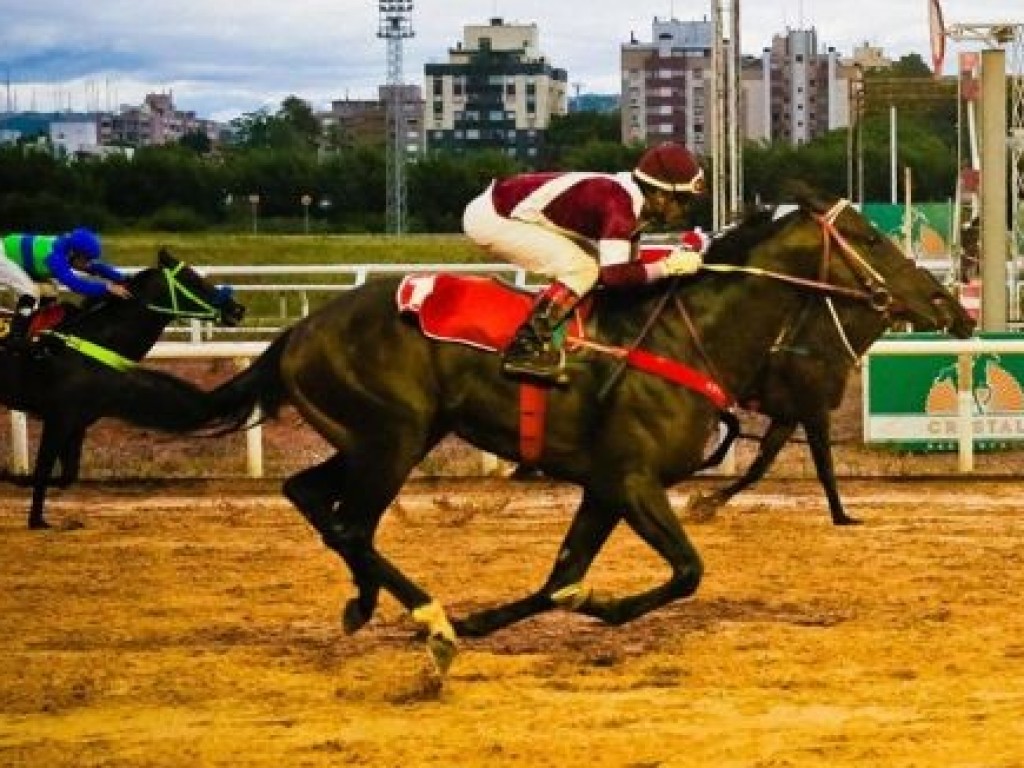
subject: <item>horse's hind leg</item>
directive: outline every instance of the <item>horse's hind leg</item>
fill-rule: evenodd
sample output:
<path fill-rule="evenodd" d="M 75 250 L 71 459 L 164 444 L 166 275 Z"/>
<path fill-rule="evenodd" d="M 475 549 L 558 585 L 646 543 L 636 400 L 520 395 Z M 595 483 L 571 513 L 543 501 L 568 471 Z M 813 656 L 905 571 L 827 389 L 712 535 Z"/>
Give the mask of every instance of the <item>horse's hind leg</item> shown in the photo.
<path fill-rule="evenodd" d="M 624 598 L 605 598 L 591 593 L 573 610 L 598 618 L 607 623 L 617 625 L 625 623 L 696 591 L 702 575 L 702 562 L 675 516 L 664 489 L 654 478 L 646 475 L 635 475 L 624 480 L 618 490 L 609 496 L 608 503 L 614 500 L 622 505 L 624 519 L 637 534 L 667 561 L 671 569 L 670 579 L 663 584 L 644 592 Z"/>
<path fill-rule="evenodd" d="M 480 637 L 530 617 L 557 607 L 574 608 L 586 599 L 588 592 L 582 582 L 594 559 L 620 520 L 619 515 L 594 503 L 591 495 L 585 492 L 560 549 L 550 575 L 540 590 L 522 599 L 474 613 L 455 623 L 455 628 L 460 635 Z"/>
<path fill-rule="evenodd" d="M 375 440 L 352 450 L 343 457 L 339 455 L 292 477 L 285 483 L 285 492 L 321 534 L 326 544 L 344 559 L 359 590 L 359 596 L 346 607 L 346 628 L 352 632 L 368 620 L 376 603 L 379 589 L 387 589 L 428 631 L 428 650 L 439 673 L 444 674 L 455 655 L 455 633 L 442 607 L 375 549 L 373 540 L 380 518 L 394 499 L 412 468 L 427 451 L 422 448 L 401 450 L 402 436 L 400 432 L 387 435 L 384 424 L 377 422 Z"/>
<path fill-rule="evenodd" d="M 80 474 L 81 460 L 87 428 L 87 425 L 81 425 L 69 434 L 59 452 L 58 460 L 60 465 L 60 472 L 55 479 L 55 484 L 62 488 L 67 488 L 77 481 Z"/>
<path fill-rule="evenodd" d="M 344 495 L 345 459 L 341 454 L 336 454 L 322 463 L 306 469 L 288 478 L 283 485 L 283 493 L 302 513 L 307 520 L 320 534 L 325 544 L 345 559 L 337 533 L 338 523 L 337 512 Z M 348 563 L 359 594 L 346 604 L 343 616 L 343 625 L 347 634 L 354 633 L 372 618 L 379 598 L 379 584 L 361 569 L 357 571 Z"/>
<path fill-rule="evenodd" d="M 707 520 L 714 516 L 715 512 L 737 494 L 750 487 L 762 479 L 796 429 L 796 422 L 773 420 L 761 441 L 757 455 L 744 474 L 732 483 L 705 495 L 694 494 L 689 501 L 687 509 L 697 520 Z"/>

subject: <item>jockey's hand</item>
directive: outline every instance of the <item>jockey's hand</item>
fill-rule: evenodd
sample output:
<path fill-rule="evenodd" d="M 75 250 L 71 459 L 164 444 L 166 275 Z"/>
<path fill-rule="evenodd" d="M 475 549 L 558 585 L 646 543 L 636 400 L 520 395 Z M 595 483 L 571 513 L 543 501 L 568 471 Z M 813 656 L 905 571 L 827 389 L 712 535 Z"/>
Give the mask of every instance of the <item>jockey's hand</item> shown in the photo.
<path fill-rule="evenodd" d="M 112 295 L 122 299 L 127 299 L 131 298 L 131 293 L 125 285 L 118 283 L 111 282 L 107 284 L 107 292 Z"/>
<path fill-rule="evenodd" d="M 660 263 L 665 277 L 675 276 L 690 275 L 698 271 L 702 264 L 701 253 L 684 247 L 677 247 Z"/>
<path fill-rule="evenodd" d="M 711 242 L 711 238 L 698 227 L 691 230 L 685 231 L 680 234 L 680 243 L 682 247 L 702 255 L 707 252 Z"/>

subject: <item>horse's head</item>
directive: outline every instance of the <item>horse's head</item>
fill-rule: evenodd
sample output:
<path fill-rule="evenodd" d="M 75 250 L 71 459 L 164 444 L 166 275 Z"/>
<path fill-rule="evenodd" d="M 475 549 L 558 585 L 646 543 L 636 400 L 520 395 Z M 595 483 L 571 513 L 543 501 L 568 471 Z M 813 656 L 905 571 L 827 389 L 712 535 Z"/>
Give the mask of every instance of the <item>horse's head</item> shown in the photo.
<path fill-rule="evenodd" d="M 133 276 L 129 282 L 129 287 L 135 299 L 144 303 L 152 311 L 177 317 L 207 319 L 228 327 L 237 326 L 244 317 L 245 308 L 234 299 L 231 287 L 214 284 L 186 263 L 176 258 L 165 249 L 161 249 L 158 254 L 156 267 L 142 270 Z"/>
<path fill-rule="evenodd" d="M 907 258 L 894 241 L 882 233 L 845 200 L 829 203 L 804 187 L 796 190 L 796 197 L 803 210 L 816 220 L 822 231 L 824 269 L 830 270 L 836 277 L 831 280 L 861 289 L 870 306 L 881 314 L 890 326 L 908 324 L 914 329 L 923 331 L 944 330 L 964 339 L 972 334 L 975 323 L 955 297 L 930 273 Z"/>

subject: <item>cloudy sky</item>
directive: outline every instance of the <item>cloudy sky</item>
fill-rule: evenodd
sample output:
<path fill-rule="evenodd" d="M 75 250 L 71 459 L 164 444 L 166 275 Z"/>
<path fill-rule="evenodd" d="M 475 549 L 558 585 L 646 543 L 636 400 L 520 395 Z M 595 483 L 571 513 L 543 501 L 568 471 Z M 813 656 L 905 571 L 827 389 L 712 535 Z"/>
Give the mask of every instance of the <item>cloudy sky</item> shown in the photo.
<path fill-rule="evenodd" d="M 122 103 L 139 103 L 146 92 L 172 92 L 177 106 L 221 121 L 265 107 L 275 111 L 284 97 L 295 94 L 324 109 L 334 98 L 372 98 L 387 75 L 386 42 L 377 38 L 378 3 L 373 0 L 83 0 L 0 0 L 0 110 L 111 109 Z M 485 23 L 490 17 L 538 25 L 541 50 L 585 92 L 617 93 L 619 48 L 634 32 L 640 41 L 650 41 L 653 18 L 691 20 L 710 15 L 711 0 L 415 0 L 412 21 L 415 36 L 404 44 L 405 81 L 421 83 L 424 63 L 446 61 L 448 49 L 462 38 L 463 25 Z M 772 34 L 786 29 L 816 27 L 821 46 L 834 46 L 844 54 L 865 40 L 894 56 L 917 51 L 928 60 L 927 0 L 740 0 L 743 52 L 754 54 L 770 43 Z M 946 23 L 1024 22 L 1024 3 L 1020 0 L 942 0 Z"/>

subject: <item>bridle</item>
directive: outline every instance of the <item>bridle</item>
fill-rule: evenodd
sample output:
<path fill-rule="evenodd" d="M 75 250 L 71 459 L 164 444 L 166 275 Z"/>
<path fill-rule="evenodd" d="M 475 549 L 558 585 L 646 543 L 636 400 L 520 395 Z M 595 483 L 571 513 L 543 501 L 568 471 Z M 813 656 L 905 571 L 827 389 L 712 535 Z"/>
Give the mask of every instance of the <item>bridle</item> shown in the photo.
<path fill-rule="evenodd" d="M 838 296 L 865 302 L 874 310 L 884 314 L 890 311 L 895 303 L 884 277 L 865 260 L 841 233 L 835 223 L 850 203 L 847 199 L 841 199 L 824 213 L 810 213 L 821 226 L 823 245 L 821 268 L 818 279 L 811 279 L 751 266 L 728 264 L 703 264 L 700 270 L 709 272 L 750 274 L 810 289 L 827 296 Z M 859 287 L 837 285 L 828 281 L 828 275 L 833 242 L 837 248 L 839 256 L 857 279 Z"/>
<path fill-rule="evenodd" d="M 178 262 L 174 267 L 164 266 L 160 268 L 167 287 L 167 306 L 152 302 L 146 302 L 146 308 L 154 312 L 169 315 L 179 318 L 190 318 L 210 320 L 216 320 L 220 315 L 225 299 L 221 299 L 219 304 L 208 301 L 184 284 L 179 278 L 179 273 L 185 266 L 185 262 Z M 186 302 L 191 302 L 192 307 L 186 306 Z"/>

